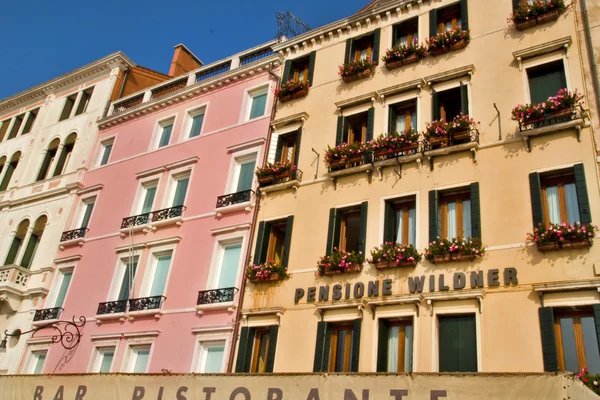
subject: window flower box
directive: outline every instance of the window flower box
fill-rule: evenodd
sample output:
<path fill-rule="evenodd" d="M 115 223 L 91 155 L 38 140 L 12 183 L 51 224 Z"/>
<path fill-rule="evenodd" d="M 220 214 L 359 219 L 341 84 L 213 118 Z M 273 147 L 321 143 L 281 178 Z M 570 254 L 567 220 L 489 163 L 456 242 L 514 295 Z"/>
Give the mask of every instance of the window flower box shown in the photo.
<path fill-rule="evenodd" d="M 331 276 L 341 274 L 358 272 L 362 271 L 362 264 L 364 260 L 362 252 L 358 252 L 352 251 L 350 252 L 336 248 L 334 248 L 331 254 L 320 258 L 317 265 L 318 269 L 317 276 L 324 276 L 322 275 Z"/>
<path fill-rule="evenodd" d="M 442 120 L 435 120 L 426 125 L 426 130 L 423 135 L 426 140 L 428 141 L 431 148 L 440 148 L 472 141 L 473 137 L 472 132 L 477 129 L 478 123 L 467 115 L 461 113 L 450 122 L 446 123 Z"/>
<path fill-rule="evenodd" d="M 286 268 L 282 266 L 278 263 L 273 260 L 271 260 L 263 264 L 253 265 L 249 265 L 246 269 L 245 273 L 245 277 L 253 284 L 265 282 L 270 282 L 281 281 L 285 279 L 290 278 Z"/>
<path fill-rule="evenodd" d="M 540 24 L 544 23 L 558 20 L 558 19 L 560 15 L 560 11 L 555 9 L 539 15 L 536 18 L 537 23 Z"/>
<path fill-rule="evenodd" d="M 451 50 L 458 50 L 463 48 L 466 47 L 467 43 L 468 42 L 464 39 L 462 39 L 450 45 Z"/>
<path fill-rule="evenodd" d="M 567 118 L 574 114 L 575 108 L 582 105 L 583 95 L 579 94 L 576 89 L 572 92 L 565 89 L 560 89 L 556 96 L 549 97 L 546 101 L 536 104 L 520 104 L 513 108 L 511 119 L 518 122 L 522 131 L 526 126 L 538 124 L 548 119 L 562 119 Z"/>
<path fill-rule="evenodd" d="M 433 256 L 433 262 L 436 264 L 451 262 L 452 259 L 451 254 L 445 254 L 441 255 L 437 255 Z"/>
<path fill-rule="evenodd" d="M 447 53 L 451 50 L 457 50 L 466 47 L 470 40 L 470 31 L 457 28 L 436 35 L 427 39 L 427 52 L 435 56 L 438 56 Z"/>
<path fill-rule="evenodd" d="M 532 27 L 537 25 L 537 21 L 534 17 L 530 19 L 524 20 L 516 22 L 515 23 L 515 28 L 520 31 L 525 30 Z"/>
<path fill-rule="evenodd" d="M 444 263 L 455 261 L 472 261 L 477 257 L 482 257 L 485 252 L 485 247 L 479 238 L 455 238 L 450 240 L 437 237 L 435 241 L 431 242 L 425 252 L 426 259 L 435 264 Z"/>
<path fill-rule="evenodd" d="M 294 173 L 297 169 L 295 165 L 288 161 L 283 162 L 279 162 L 269 163 L 263 167 L 257 169 L 256 174 L 260 187 L 263 187 L 271 185 L 283 179 L 290 178 Z"/>
<path fill-rule="evenodd" d="M 387 134 L 380 135 L 378 138 L 374 139 L 367 144 L 367 150 L 372 151 L 375 158 L 388 157 L 394 157 L 400 155 L 406 155 L 416 153 L 419 146 L 419 133 L 415 130 L 409 129 L 403 132 L 391 132 Z"/>
<path fill-rule="evenodd" d="M 391 48 L 386 51 L 386 55 L 382 59 L 387 69 L 390 70 L 397 68 L 403 65 L 407 65 L 415 63 L 427 55 L 427 45 L 419 44 L 417 37 L 409 44 L 402 44 Z"/>
<path fill-rule="evenodd" d="M 310 85 L 307 83 L 291 80 L 283 84 L 277 89 L 275 91 L 275 96 L 277 96 L 280 101 L 284 103 L 288 101 L 306 96 L 308 92 Z"/>
<path fill-rule="evenodd" d="M 333 148 L 328 146 L 328 148 L 325 153 L 324 161 L 330 170 L 331 171 L 364 163 L 364 154 L 368 149 L 366 144 L 360 143 L 351 143 L 353 144 L 343 143 Z"/>
<path fill-rule="evenodd" d="M 342 64 L 339 68 L 338 73 L 346 83 L 369 77 L 373 74 L 377 63 L 368 58 L 360 60 L 351 60 L 350 62 Z"/>
<path fill-rule="evenodd" d="M 526 1 L 521 1 L 521 2 L 508 19 L 509 22 L 514 24 L 517 30 L 524 30 L 537 25 L 557 20 L 562 13 L 568 9 L 568 7 L 564 0 L 544 0 L 542 1 L 535 1 L 530 4 Z"/>
<path fill-rule="evenodd" d="M 376 269 L 384 269 L 402 267 L 416 266 L 423 256 L 417 251 L 413 245 L 407 245 L 394 242 L 387 242 L 375 248 L 371 251 L 371 258 L 369 262 L 375 265 Z"/>
<path fill-rule="evenodd" d="M 588 248 L 593 245 L 593 240 L 599 228 L 591 223 L 583 225 L 579 223 L 572 224 L 561 223 L 563 224 L 540 224 L 535 228 L 533 232 L 527 235 L 527 242 L 535 243 L 539 251 L 543 252 L 548 251 L 564 249 L 575 249 Z"/>

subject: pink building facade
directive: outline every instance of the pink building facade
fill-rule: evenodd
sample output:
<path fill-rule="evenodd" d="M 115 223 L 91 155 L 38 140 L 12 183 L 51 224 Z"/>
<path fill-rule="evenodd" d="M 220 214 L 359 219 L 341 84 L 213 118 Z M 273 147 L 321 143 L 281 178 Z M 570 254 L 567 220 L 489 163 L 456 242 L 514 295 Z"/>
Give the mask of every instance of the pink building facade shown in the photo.
<path fill-rule="evenodd" d="M 48 295 L 38 308 L 51 310 L 60 304 L 60 320 L 83 316 L 87 319 L 79 345 L 69 351 L 50 343 L 50 338 L 37 334 L 31 339 L 21 362 L 21 372 L 37 371 L 43 373 L 122 372 L 152 373 L 225 372 L 230 369 L 230 351 L 238 317 L 239 303 L 256 202 L 254 168 L 264 162 L 275 87 L 280 66 L 280 56 L 272 53 L 268 43 L 120 99 L 110 105 L 108 116 L 98 121 L 99 133 L 94 152 L 55 260 L 56 274 Z"/>

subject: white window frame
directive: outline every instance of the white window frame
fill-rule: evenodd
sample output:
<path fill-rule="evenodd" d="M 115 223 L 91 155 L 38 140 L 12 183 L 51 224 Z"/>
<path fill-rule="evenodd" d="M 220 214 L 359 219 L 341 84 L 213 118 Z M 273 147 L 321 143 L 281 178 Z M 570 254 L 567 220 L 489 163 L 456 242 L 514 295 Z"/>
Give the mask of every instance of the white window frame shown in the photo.
<path fill-rule="evenodd" d="M 263 146 L 256 146 L 233 153 L 232 153 L 226 186 L 224 194 L 230 194 L 235 193 L 239 179 L 239 175 L 241 167 L 241 164 L 251 161 L 253 158 L 255 161 L 255 166 L 259 168 L 259 160 L 262 156 Z M 256 188 L 257 183 L 255 175 L 253 178 L 252 189 Z"/>
<path fill-rule="evenodd" d="M 416 191 L 412 192 L 400 193 L 393 195 L 385 196 L 380 199 L 379 231 L 379 243 L 383 243 L 385 227 L 385 202 L 389 200 L 407 198 L 414 196 L 415 200 L 415 248 L 417 249 L 421 248 L 420 240 L 419 240 L 421 232 L 420 222 L 420 192 Z"/>
<path fill-rule="evenodd" d="M 257 120 L 261 118 L 269 116 L 271 114 L 271 110 L 269 109 L 269 105 L 272 101 L 272 96 L 273 96 L 270 83 L 262 83 L 253 87 L 246 89 L 244 96 L 244 100 L 243 113 L 242 121 L 244 122 Z M 254 97 L 263 94 L 267 94 L 264 114 L 262 116 L 251 119 L 250 118 L 251 109 Z"/>
<path fill-rule="evenodd" d="M 200 328 L 196 330 L 192 329 L 192 332 L 197 334 L 197 337 L 195 341 L 194 355 L 190 367 L 190 373 L 202 373 L 200 367 L 206 362 L 206 357 L 205 348 L 215 344 L 217 342 L 224 342 L 224 351 L 221 372 L 225 373 L 227 370 L 231 347 L 231 343 L 233 330 L 232 326 L 225 326 L 220 329 L 212 328 Z"/>
<path fill-rule="evenodd" d="M 181 141 L 186 140 L 194 139 L 202 136 L 205 131 L 205 126 L 207 111 L 209 106 L 209 102 L 206 102 L 199 105 L 189 108 L 184 111 L 184 120 L 182 126 L 182 130 L 179 136 Z M 200 132 L 200 134 L 196 137 L 190 137 L 190 133 L 192 125 L 193 117 L 201 114 L 204 114 L 204 118 Z"/>
<path fill-rule="evenodd" d="M 419 324 L 417 323 L 419 319 L 413 305 L 401 304 L 403 305 L 398 305 L 404 309 L 398 310 L 397 306 L 391 305 L 378 308 L 374 328 L 374 338 L 379 338 L 379 323 L 380 319 L 408 318 L 412 319 L 413 335 L 412 352 L 413 350 L 412 359 L 412 372 L 421 372 L 417 369 L 418 365 L 418 359 L 416 350 L 418 345 L 419 337 Z M 372 372 L 377 372 L 377 358 L 376 356 L 371 359 L 371 366 Z M 373 341 L 372 348 L 372 354 L 377 355 L 377 353 L 379 343 L 378 339 Z"/>
<path fill-rule="evenodd" d="M 125 272 L 127 264 L 129 260 L 129 255 L 124 254 L 124 256 L 118 257 L 114 275 L 111 284 L 111 288 L 108 293 L 106 301 L 109 302 L 113 301 L 117 301 L 117 297 L 120 291 L 123 280 L 123 276 Z M 137 259 L 137 263 L 136 273 L 134 277 L 134 295 L 136 292 L 136 286 L 135 282 L 139 276 L 140 264 L 142 256 L 141 251 L 134 251 L 133 259 Z"/>
<path fill-rule="evenodd" d="M 168 286 L 171 274 L 174 268 L 174 263 L 176 252 L 176 243 L 171 245 L 153 247 L 147 259 L 139 297 L 149 297 L 155 275 L 158 262 L 158 258 L 162 256 L 171 255 L 171 260 L 165 283 L 165 290 L 162 296 L 165 296 L 168 289 Z"/>
<path fill-rule="evenodd" d="M 431 320 L 432 338 L 431 351 L 432 349 L 431 366 L 431 371 L 435 372 L 439 372 L 439 323 L 438 316 L 465 315 L 474 314 L 476 326 L 476 337 L 477 341 L 476 345 L 477 355 L 477 373 L 483 372 L 482 353 L 482 322 L 481 315 L 479 311 L 479 306 L 478 299 L 474 299 L 460 300 L 436 301 L 433 307 L 433 314 Z"/>
<path fill-rule="evenodd" d="M 144 372 L 147 373 L 152 359 L 154 348 L 154 338 L 150 338 L 148 339 L 144 339 L 132 340 L 127 343 L 127 349 L 126 354 L 123 360 L 121 371 L 126 372 L 133 373 L 133 371 L 137 357 L 135 354 L 134 348 L 139 347 L 148 347 L 149 349 L 148 363 Z"/>
<path fill-rule="evenodd" d="M 75 267 L 74 265 L 70 265 L 70 266 L 58 268 L 56 273 L 54 277 L 50 292 L 47 300 L 45 304 L 45 308 L 52 308 L 56 307 L 57 294 L 60 289 L 62 282 L 64 278 L 64 274 L 71 272 L 71 281 L 67 290 L 63 303 L 66 303 L 71 287 L 72 282 L 75 275 L 74 271 Z"/>
<path fill-rule="evenodd" d="M 416 129 L 419 133 L 425 129 L 425 121 L 421 115 L 421 97 L 414 91 L 411 91 L 399 94 L 388 97 L 386 97 L 385 104 L 385 117 L 383 120 L 384 125 L 382 128 L 381 132 L 388 132 L 389 129 L 388 124 L 389 120 L 390 108 L 400 103 L 411 101 L 416 101 L 416 112 L 417 118 L 416 125 Z M 374 126 L 374 128 L 374 133 L 376 130 Z"/>
<path fill-rule="evenodd" d="M 247 229 L 244 231 L 225 234 L 220 235 L 216 238 L 211 259 L 211 263 L 209 276 L 206 282 L 206 289 L 208 290 L 217 288 L 221 270 L 225 247 L 232 245 L 241 244 L 241 250 L 238 268 L 238 275 L 234 286 L 239 288 L 243 278 L 244 264 L 244 257 L 248 244 L 248 233 Z M 234 304 L 239 293 L 234 296 Z"/>
<path fill-rule="evenodd" d="M 188 185 L 186 193 L 186 200 L 190 192 L 191 185 L 192 181 L 191 176 L 193 171 L 193 167 L 185 167 L 170 174 L 168 180 L 166 192 L 166 196 L 163 196 L 162 207 L 163 209 L 173 207 L 173 203 L 177 186 L 179 180 L 188 179 Z"/>
<path fill-rule="evenodd" d="M 99 147 L 94 164 L 97 168 L 107 165 L 111 164 L 111 159 L 113 151 L 115 146 L 116 140 L 116 134 L 99 142 Z M 108 145 L 112 145 L 112 149 L 106 164 L 100 165 L 105 149 Z"/>
<path fill-rule="evenodd" d="M 152 211 L 156 209 L 157 204 L 162 204 L 158 200 L 161 176 L 153 176 L 139 182 L 139 186 L 130 216 L 140 215 L 142 211 L 144 201 L 147 189 L 152 187 L 156 187 L 156 191 L 152 207 Z"/>
<path fill-rule="evenodd" d="M 87 209 L 88 204 L 93 203 L 94 205 L 92 212 L 90 216 L 90 222 L 92 218 L 96 208 L 96 204 L 98 195 L 94 193 L 93 195 L 87 196 L 80 199 L 79 205 L 76 217 L 73 221 L 77 222 L 73 225 L 73 229 L 77 229 L 81 228 L 81 224 L 82 224 L 85 213 L 86 207 Z"/>
<path fill-rule="evenodd" d="M 116 360 L 117 352 L 119 344 L 119 340 L 114 340 L 112 341 L 105 341 L 97 343 L 94 345 L 90 359 L 90 362 L 88 368 L 88 372 L 93 373 L 100 373 L 99 369 L 100 369 L 103 357 L 103 351 L 110 349 L 112 349 L 114 353 L 112 362 L 109 371 L 110 373 L 115 372 Z"/>
<path fill-rule="evenodd" d="M 50 346 L 49 344 L 41 344 L 39 345 L 31 346 L 28 350 L 27 360 L 23 369 L 24 374 L 34 375 L 34 371 L 37 363 L 38 358 L 36 353 L 46 352 L 46 358 L 43 364 L 47 363 Z"/>
<path fill-rule="evenodd" d="M 522 65 L 521 72 L 523 83 L 525 98 L 525 103 L 531 103 L 531 95 L 527 70 L 530 68 L 538 66 L 560 60 L 562 60 L 562 62 L 568 91 L 572 88 L 568 66 L 567 57 L 565 53 L 561 54 L 556 51 L 552 52 L 535 57 L 529 58 L 522 61 Z"/>
<path fill-rule="evenodd" d="M 175 137 L 175 130 L 177 119 L 177 113 L 167 116 L 156 121 L 153 136 L 149 150 L 149 151 L 153 151 L 168 147 L 174 144 L 173 141 Z M 161 137 L 164 126 L 172 123 L 172 127 L 171 136 L 169 142 L 166 146 L 159 147 Z"/>

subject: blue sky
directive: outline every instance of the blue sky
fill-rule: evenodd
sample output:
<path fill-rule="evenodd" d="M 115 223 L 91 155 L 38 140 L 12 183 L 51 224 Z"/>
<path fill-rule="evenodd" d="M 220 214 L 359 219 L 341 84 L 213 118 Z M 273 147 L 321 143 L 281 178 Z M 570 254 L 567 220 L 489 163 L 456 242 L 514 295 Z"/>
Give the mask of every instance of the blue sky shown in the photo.
<path fill-rule="evenodd" d="M 0 75 L 2 79 L 0 98 L 5 98 L 72 70 L 118 50 L 122 51 L 140 65 L 167 73 L 175 44 L 184 43 L 206 64 L 272 39 L 277 33 L 276 12 L 289 10 L 313 29 L 353 14 L 369 2 L 369 0 L 259 0 L 250 2 L 215 0 L 176 1 L 138 0 L 102 0 L 98 1 L 64 0 L 10 0 L 4 2 L 2 28 L 4 33 L 0 39 Z"/>

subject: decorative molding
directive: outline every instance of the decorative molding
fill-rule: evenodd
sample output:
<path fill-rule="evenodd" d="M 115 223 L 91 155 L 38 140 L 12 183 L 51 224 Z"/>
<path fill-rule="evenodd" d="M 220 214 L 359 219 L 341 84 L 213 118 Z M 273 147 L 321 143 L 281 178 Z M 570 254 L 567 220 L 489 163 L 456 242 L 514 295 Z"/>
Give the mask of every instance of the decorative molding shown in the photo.
<path fill-rule="evenodd" d="M 385 98 L 396 94 L 403 93 L 415 90 L 421 91 L 426 84 L 425 80 L 421 78 L 393 86 L 378 90 L 376 92 L 385 103 Z"/>
<path fill-rule="evenodd" d="M 194 334 L 200 334 L 211 333 L 222 332 L 233 331 L 233 326 L 227 325 L 224 325 L 220 326 L 203 327 L 197 328 L 192 328 L 191 331 Z"/>
<path fill-rule="evenodd" d="M 81 254 L 78 254 L 70 256 L 54 259 L 54 264 L 63 264 L 68 263 L 75 262 L 79 261 L 82 257 L 82 255 Z"/>
<path fill-rule="evenodd" d="M 136 173 L 136 179 L 141 179 L 155 175 L 157 175 L 161 174 L 166 170 L 165 166 L 159 166 L 161 167 L 156 167 L 151 169 Z"/>
<path fill-rule="evenodd" d="M 343 110 L 343 109 L 355 106 L 366 103 L 370 101 L 374 103 L 377 98 L 378 100 L 379 96 L 378 91 L 374 91 L 362 95 L 350 98 L 334 103 L 338 110 Z"/>
<path fill-rule="evenodd" d="M 89 336 L 92 341 L 106 340 L 109 339 L 129 338 L 146 337 L 150 336 L 155 337 L 157 336 L 162 332 L 159 330 L 147 330 L 149 331 L 144 331 L 121 333 L 104 334 L 92 335 Z"/>
<path fill-rule="evenodd" d="M 232 145 L 227 147 L 227 149 L 228 153 L 232 153 L 247 149 L 249 148 L 261 146 L 265 144 L 267 139 L 263 138 L 257 138 L 259 139 L 255 139 L 241 143 Z"/>
<path fill-rule="evenodd" d="M 85 187 L 77 191 L 76 194 L 82 196 L 80 195 L 85 195 L 90 193 L 102 190 L 104 186 L 103 184 L 97 184 L 89 187 Z"/>
<path fill-rule="evenodd" d="M 297 124 L 303 125 L 309 117 L 309 114 L 305 112 L 300 112 L 302 113 L 297 113 L 289 116 L 277 119 L 272 121 L 271 125 L 275 130 L 280 129 L 288 125 Z"/>
<path fill-rule="evenodd" d="M 139 250 L 150 247 L 154 247 L 179 243 L 181 241 L 181 237 L 177 236 L 169 238 L 137 243 L 133 245 L 129 245 L 117 247 L 115 250 L 116 253 L 121 253 L 129 251 L 132 249 L 135 250 Z"/>
<path fill-rule="evenodd" d="M 598 289 L 600 292 L 600 279 L 588 279 L 584 280 L 578 280 L 562 282 L 552 282 L 541 284 L 532 284 L 532 287 L 535 292 L 543 293 L 546 292 L 557 292 L 578 290 L 593 289 Z"/>
<path fill-rule="evenodd" d="M 564 48 L 568 57 L 568 49 L 572 42 L 572 38 L 569 36 L 551 41 L 524 49 L 513 52 L 514 59 L 518 62 L 519 66 L 519 70 L 522 70 L 522 60 L 525 59 L 545 54 Z"/>
<path fill-rule="evenodd" d="M 199 161 L 199 157 L 195 156 L 189 158 L 172 163 L 166 165 L 165 168 L 167 170 L 171 170 L 187 166 L 193 164 L 197 163 Z"/>
<path fill-rule="evenodd" d="M 440 73 L 428 76 L 424 78 L 428 85 L 431 86 L 437 83 L 443 82 L 462 77 L 467 76 L 471 77 L 475 71 L 475 68 L 473 64 L 469 65 L 450 70 Z"/>
<path fill-rule="evenodd" d="M 244 223 L 244 224 L 235 225 L 222 228 L 212 229 L 211 231 L 211 235 L 220 235 L 224 234 L 231 233 L 241 230 L 249 230 L 252 224 L 248 223 Z"/>
<path fill-rule="evenodd" d="M 485 289 L 465 289 L 467 290 L 425 293 L 421 295 L 426 302 L 430 312 L 431 317 L 433 313 L 434 302 L 439 301 L 469 300 L 477 300 L 479 304 L 479 312 L 482 313 L 482 301 L 486 293 Z"/>

